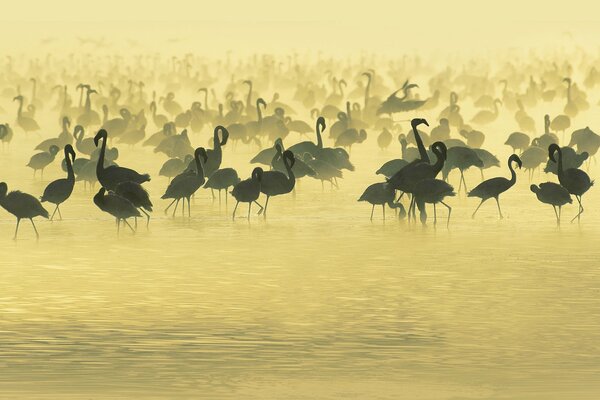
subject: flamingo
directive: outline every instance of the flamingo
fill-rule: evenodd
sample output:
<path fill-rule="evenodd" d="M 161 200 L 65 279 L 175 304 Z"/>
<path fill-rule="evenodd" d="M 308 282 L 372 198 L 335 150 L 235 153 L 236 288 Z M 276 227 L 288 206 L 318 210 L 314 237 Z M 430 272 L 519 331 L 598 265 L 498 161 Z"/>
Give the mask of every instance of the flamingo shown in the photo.
<path fill-rule="evenodd" d="M 32 219 L 38 216 L 48 218 L 48 212 L 36 198 L 29 194 L 21 192 L 17 190 L 11 192 L 7 194 L 8 190 L 8 185 L 4 182 L 0 182 L 0 206 L 17 218 L 17 226 L 13 240 L 17 240 L 17 233 L 19 233 L 19 223 L 21 219 L 26 218 L 31 221 L 36 238 L 39 240 L 40 236 Z"/>
<path fill-rule="evenodd" d="M 522 161 L 516 154 L 512 154 L 508 159 L 508 167 L 511 173 L 511 180 L 503 177 L 497 177 L 486 180 L 481 183 L 468 193 L 468 197 L 477 197 L 481 199 L 481 201 L 472 215 L 472 218 L 474 218 L 478 210 L 485 201 L 491 198 L 495 198 L 497 203 L 500 219 L 504 219 L 503 218 L 499 202 L 499 196 L 513 186 L 516 182 L 516 173 L 511 163 L 515 162 L 521 169 L 522 165 Z"/>
<path fill-rule="evenodd" d="M 66 201 L 72 193 L 75 181 L 75 178 L 72 164 L 76 157 L 73 147 L 69 144 L 64 147 L 64 153 L 67 169 L 67 178 L 59 179 L 54 181 L 47 185 L 42 196 L 40 197 L 41 202 L 48 202 L 57 205 L 50 218 L 51 221 L 57 211 L 61 220 L 63 219 L 59 207 L 59 205 Z"/>
<path fill-rule="evenodd" d="M 580 222 L 580 217 L 584 210 L 582 203 L 582 197 L 591 187 L 594 183 L 584 171 L 576 168 L 572 168 L 564 169 L 562 150 L 557 144 L 551 144 L 548 149 L 549 153 L 549 159 L 558 164 L 558 176 L 560 184 L 571 194 L 575 196 L 579 205 L 578 214 L 570 221 L 572 222 L 576 219 Z M 556 160 L 556 154 L 558 154 L 558 160 Z"/>

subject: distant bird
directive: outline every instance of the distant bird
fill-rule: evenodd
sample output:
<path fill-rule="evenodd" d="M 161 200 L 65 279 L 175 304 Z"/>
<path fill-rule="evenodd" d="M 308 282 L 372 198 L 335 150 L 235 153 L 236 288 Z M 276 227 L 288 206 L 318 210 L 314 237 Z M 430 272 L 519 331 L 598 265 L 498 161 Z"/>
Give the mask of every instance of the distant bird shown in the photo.
<path fill-rule="evenodd" d="M 27 166 L 34 170 L 34 177 L 35 177 L 37 170 L 41 170 L 41 177 L 43 180 L 43 173 L 45 168 L 54 161 L 55 157 L 59 151 L 59 147 L 55 145 L 52 145 L 47 152 L 41 152 L 36 154 L 32 156 Z"/>
<path fill-rule="evenodd" d="M 488 169 L 494 167 L 499 167 L 500 163 L 499 159 L 494 155 L 485 149 L 475 148 L 473 150 L 477 156 L 483 163 L 483 167 L 480 167 L 481 179 L 485 180 L 483 172 L 484 169 Z"/>
<path fill-rule="evenodd" d="M 18 101 L 19 105 L 17 113 L 17 125 L 23 129 L 27 133 L 32 132 L 39 131 L 40 128 L 37 122 L 31 117 L 25 116 L 22 111 L 23 105 L 23 100 L 24 100 L 22 95 L 17 95 L 19 96 L 14 97 L 13 101 Z"/>
<path fill-rule="evenodd" d="M 292 145 L 287 149 L 291 151 L 295 154 L 305 155 L 303 154 L 308 153 L 314 156 L 319 149 L 323 148 L 323 142 L 321 133 L 326 129 L 325 120 L 322 116 L 317 118 L 315 132 L 316 130 L 317 143 L 310 141 L 305 141 Z"/>
<path fill-rule="evenodd" d="M 444 141 L 450 138 L 450 129 L 449 122 L 447 118 L 441 118 L 439 121 L 439 125 L 435 127 L 431 130 L 431 140 L 436 141 Z"/>
<path fill-rule="evenodd" d="M 41 198 L 40 197 L 41 202 L 49 202 L 56 205 L 55 209 L 50 218 L 52 220 L 57 210 L 62 221 L 62 216 L 59 207 L 59 205 L 66 201 L 71 196 L 75 181 L 75 177 L 72 164 L 77 156 L 71 145 L 66 145 L 64 148 L 64 154 L 67 167 L 67 178 L 59 179 L 54 181 L 47 185 Z"/>
<path fill-rule="evenodd" d="M 205 174 L 208 178 L 219 168 L 222 162 L 222 147 L 226 144 L 229 137 L 229 133 L 227 129 L 221 125 L 214 127 L 213 140 L 213 149 L 205 150 L 208 158 L 204 166 L 205 170 Z M 221 137 L 219 137 L 219 133 L 221 133 Z"/>
<path fill-rule="evenodd" d="M 376 113 L 377 115 L 384 114 L 389 114 L 390 116 L 395 113 L 411 111 L 415 110 L 423 106 L 428 100 L 412 100 L 408 99 L 408 93 L 410 89 L 419 87 L 415 84 L 410 84 L 407 80 L 401 88 L 392 93 L 388 98 L 381 103 Z M 403 92 L 403 97 L 397 97 L 396 95 L 401 89 Z"/>
<path fill-rule="evenodd" d="M 49 218 L 49 213 L 45 210 L 40 202 L 34 197 L 26 193 L 18 191 L 12 191 L 7 194 L 8 188 L 7 183 L 1 182 L 0 185 L 0 204 L 5 210 L 14 215 L 17 219 L 16 230 L 13 238 L 15 241 L 17 237 L 20 220 L 24 218 L 30 220 L 36 234 L 36 238 L 39 239 L 39 235 L 32 218 L 37 216 L 41 216 L 45 218 Z"/>
<path fill-rule="evenodd" d="M 448 228 L 452 209 L 449 205 L 444 202 L 444 199 L 449 196 L 455 196 L 454 188 L 445 181 L 437 179 L 425 179 L 416 183 L 413 190 L 413 195 L 415 198 L 415 202 L 420 211 L 420 218 L 422 223 L 425 224 L 427 216 L 425 210 L 424 204 L 426 203 L 433 204 L 434 210 L 434 225 L 437 224 L 437 217 L 436 204 L 440 203 L 448 209 L 447 226 Z"/>
<path fill-rule="evenodd" d="M 236 170 L 232 168 L 223 168 L 215 171 L 208 179 L 204 186 L 206 188 L 213 190 L 218 190 L 219 196 L 219 203 L 221 200 L 221 190 L 225 190 L 225 199 L 226 205 L 228 196 L 227 189 L 237 184 L 241 181 Z"/>
<path fill-rule="evenodd" d="M 262 211 L 264 217 L 266 217 L 270 197 L 291 193 L 295 186 L 295 177 L 292 169 L 295 162 L 295 158 L 292 152 L 287 150 L 281 155 L 286 169 L 286 173 L 279 171 L 265 171 L 262 175 L 260 183 L 260 191 L 266 195 L 266 200 L 264 208 Z M 282 148 L 276 144 L 278 153 L 281 153 Z"/>
<path fill-rule="evenodd" d="M 129 181 L 118 183 L 115 189 L 115 194 L 116 194 L 128 200 L 146 216 L 147 220 L 146 226 L 148 227 L 150 218 L 148 212 L 152 212 L 153 203 L 150 200 L 148 192 L 138 183 Z M 137 227 L 137 217 L 136 219 L 136 229 Z"/>
<path fill-rule="evenodd" d="M 400 209 L 400 218 L 404 218 L 406 214 L 403 204 L 395 202 L 395 190 L 388 185 L 387 182 L 380 182 L 368 186 L 358 200 L 359 201 L 366 201 L 372 205 L 370 219 L 372 222 L 374 210 L 376 205 L 382 205 L 383 217 L 385 221 L 385 206 L 388 205 L 391 209 Z"/>
<path fill-rule="evenodd" d="M 139 210 L 127 199 L 112 192 L 107 193 L 105 188 L 101 187 L 97 194 L 94 196 L 93 201 L 99 209 L 115 217 L 117 224 L 117 233 L 119 232 L 120 226 L 120 222 L 122 221 L 130 228 L 133 233 L 135 233 L 134 229 L 127 221 L 128 218 L 135 217 L 141 217 Z"/>
<path fill-rule="evenodd" d="M 504 144 L 510 146 L 512 149 L 516 154 L 518 149 L 520 154 L 529 146 L 531 140 L 529 136 L 524 133 L 520 132 L 512 132 Z"/>
<path fill-rule="evenodd" d="M 482 131 L 472 130 L 460 130 L 459 134 L 467 140 L 467 145 L 472 148 L 477 149 L 481 148 L 485 140 L 485 136 Z"/>
<path fill-rule="evenodd" d="M 393 139 L 393 137 L 389 130 L 387 128 L 383 128 L 382 132 L 378 135 L 377 140 L 378 146 L 382 151 L 388 148 L 391 143 Z"/>
<path fill-rule="evenodd" d="M 235 213 L 240 202 L 245 202 L 249 203 L 248 215 L 248 219 L 250 218 L 251 206 L 253 202 L 260 207 L 259 214 L 262 212 L 263 208 L 257 201 L 258 198 L 261 192 L 261 183 L 263 172 L 263 168 L 257 167 L 252 171 L 251 178 L 241 181 L 233 187 L 231 194 L 236 200 L 236 205 L 233 212 L 232 218 L 235 219 Z"/>
<path fill-rule="evenodd" d="M 189 170 L 184 172 L 177 176 L 172 180 L 161 198 L 164 199 L 174 199 L 165 210 L 165 215 L 172 204 L 176 202 L 173 214 L 174 215 L 180 200 L 183 200 L 182 209 L 183 214 L 185 210 L 185 201 L 187 198 L 188 204 L 188 217 L 191 217 L 191 211 L 190 198 L 205 182 L 203 163 L 206 162 L 208 157 L 204 148 L 200 147 L 194 151 L 195 171 Z"/>
<path fill-rule="evenodd" d="M 598 151 L 600 147 L 600 136 L 594 132 L 587 126 L 585 128 L 576 130 L 572 133 L 570 141 L 568 147 L 577 146 L 577 150 L 581 153 L 586 152 L 590 158 L 595 156 Z"/>
<path fill-rule="evenodd" d="M 307 152 L 303 155 L 303 160 L 316 174 L 315 179 L 320 180 L 322 184 L 322 189 L 324 189 L 324 181 L 330 182 L 332 189 L 334 185 L 338 189 L 337 178 L 343 178 L 343 172 L 337 168 L 326 161 L 320 159 L 316 159 L 313 155 Z"/>
<path fill-rule="evenodd" d="M 93 153 L 96 148 L 94 143 L 94 139 L 90 137 L 84 139 L 84 133 L 85 129 L 82 125 L 75 126 L 73 135 L 76 140 L 75 144 L 78 152 L 83 154 L 90 155 Z"/>
<path fill-rule="evenodd" d="M 381 175 L 387 178 L 389 178 L 399 171 L 408 164 L 408 161 L 401 159 L 394 159 L 388 161 L 381 166 L 376 172 L 376 174 Z"/>
<path fill-rule="evenodd" d="M 462 184 L 466 193 L 468 191 L 465 178 L 464 177 L 464 172 L 471 167 L 476 167 L 482 169 L 484 165 L 483 161 L 479 158 L 478 153 L 473 149 L 466 147 L 453 147 L 447 150 L 447 158 L 442 169 L 442 175 L 444 180 L 448 180 L 448 175 L 455 168 L 460 170 L 459 193 L 461 188 Z"/>
<path fill-rule="evenodd" d="M 105 168 L 104 165 L 107 137 L 108 135 L 106 130 L 100 129 L 94 138 L 94 142 L 97 147 L 100 140 L 102 139 L 102 144 L 97 162 L 96 170 L 97 178 L 101 185 L 108 190 L 114 190 L 119 183 L 129 181 L 141 184 L 150 180 L 150 176 L 147 174 L 141 174 L 131 169 L 113 165 Z"/>
<path fill-rule="evenodd" d="M 513 186 L 516 182 L 516 174 L 511 163 L 515 162 L 521 169 L 522 162 L 516 154 L 512 154 L 508 159 L 508 167 L 511 173 L 511 180 L 503 177 L 497 177 L 486 180 L 481 183 L 469 192 L 468 197 L 477 197 L 481 199 L 481 201 L 471 217 L 474 218 L 478 210 L 485 201 L 491 198 L 495 198 L 497 203 L 500 219 L 503 218 L 499 202 L 499 196 Z"/>
<path fill-rule="evenodd" d="M 572 199 L 568 191 L 560 185 L 552 182 L 545 182 L 538 185 L 531 185 L 530 190 L 535 194 L 540 202 L 551 205 L 553 207 L 557 220 L 557 224 L 560 224 L 561 210 L 563 205 L 572 203 Z"/>
<path fill-rule="evenodd" d="M 576 218 L 580 222 L 580 217 L 584 210 L 582 203 L 582 196 L 590 189 L 594 182 L 590 180 L 589 176 L 583 171 L 576 168 L 572 168 L 564 169 L 562 150 L 557 144 L 551 144 L 549 147 L 549 156 L 550 160 L 558 163 L 558 176 L 560 184 L 571 194 L 575 196 L 579 204 L 579 209 L 578 214 L 570 221 L 573 222 Z M 558 160 L 556 160 L 556 154 L 558 154 Z"/>
<path fill-rule="evenodd" d="M 570 168 L 579 168 L 590 157 L 586 151 L 580 154 L 578 154 L 573 148 L 566 146 L 560 148 L 562 157 L 563 164 L 563 168 L 566 170 Z M 546 173 L 558 174 L 558 165 L 549 158 L 543 171 Z M 549 145 L 545 148 L 547 148 L 551 145 Z"/>
<path fill-rule="evenodd" d="M 539 168 L 541 164 L 543 164 L 547 157 L 547 151 L 542 147 L 537 145 L 538 140 L 537 138 L 531 143 L 535 143 L 528 148 L 522 153 L 520 157 L 523 163 L 523 167 L 528 174 L 530 182 L 532 178 L 535 169 Z"/>
<path fill-rule="evenodd" d="M 158 175 L 168 177 L 169 181 L 174 177 L 185 171 L 188 166 L 194 159 L 194 158 L 191 154 L 187 154 L 183 160 L 179 158 L 172 158 L 166 161 L 161 167 Z"/>
<path fill-rule="evenodd" d="M 498 117 L 499 113 L 498 104 L 502 104 L 502 102 L 499 98 L 494 101 L 494 111 L 484 110 L 479 111 L 472 119 L 471 121 L 476 124 L 481 125 L 486 125 L 491 123 L 495 121 Z"/>
<path fill-rule="evenodd" d="M 367 138 L 367 132 L 363 129 L 358 130 L 351 128 L 341 133 L 336 139 L 334 145 L 337 147 L 341 147 L 348 148 L 349 151 L 351 151 L 353 145 L 355 144 L 364 142 Z"/>

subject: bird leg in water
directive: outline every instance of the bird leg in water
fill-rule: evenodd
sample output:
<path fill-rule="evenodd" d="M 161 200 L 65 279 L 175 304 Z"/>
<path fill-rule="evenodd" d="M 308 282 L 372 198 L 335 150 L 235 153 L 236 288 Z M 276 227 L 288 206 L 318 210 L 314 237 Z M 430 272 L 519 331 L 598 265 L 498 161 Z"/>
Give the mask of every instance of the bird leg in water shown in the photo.
<path fill-rule="evenodd" d="M 271 196 L 267 196 L 266 201 L 264 208 L 264 210 L 259 210 L 258 215 L 263 214 L 264 218 L 266 218 L 267 210 L 270 197 Z"/>
<path fill-rule="evenodd" d="M 173 199 L 173 200 L 169 205 L 164 211 L 165 215 L 167 214 L 168 210 L 173 204 L 178 199 Z"/>
<path fill-rule="evenodd" d="M 213 201 L 214 201 L 216 197 L 215 198 L 214 191 L 211 187 L 211 193 Z"/>
<path fill-rule="evenodd" d="M 261 205 L 255 200 L 254 203 L 260 208 L 258 212 L 257 211 L 257 215 L 260 215 L 263 211 L 264 207 Z"/>
<path fill-rule="evenodd" d="M 383 219 L 385 222 L 386 217 L 385 219 L 385 204 L 382 204 Z"/>
<path fill-rule="evenodd" d="M 62 220 L 62 217 L 60 209 L 58 203 L 56 208 L 58 212 L 60 220 Z"/>
<path fill-rule="evenodd" d="M 442 201 L 440 201 L 440 203 L 447 207 L 448 211 L 447 223 L 447 227 L 449 227 L 449 223 L 452 210 L 452 208 L 444 202 Z"/>
<path fill-rule="evenodd" d="M 557 225 L 560 225 L 560 218 L 555 205 L 552 205 L 552 206 L 554 210 L 557 221 Z"/>
<path fill-rule="evenodd" d="M 375 206 L 375 204 L 373 204 L 372 207 L 371 216 L 370 214 L 370 219 L 372 222 L 374 210 Z"/>
<path fill-rule="evenodd" d="M 18 239 L 17 238 L 18 231 L 20 222 L 20 218 L 17 218 L 17 221 L 15 233 L 13 239 L 14 240 Z"/>
<path fill-rule="evenodd" d="M 497 203 L 500 219 L 503 219 L 503 217 L 500 206 L 499 201 L 499 197 L 495 197 Z"/>
<path fill-rule="evenodd" d="M 52 214 L 50 218 L 50 221 L 52 221 L 58 209 L 58 205 L 56 205 L 55 209 Z"/>
<path fill-rule="evenodd" d="M 464 186 L 465 194 L 469 192 L 468 191 L 466 184 L 466 181 L 464 177 L 463 171 L 461 169 L 461 178 Z"/>
<path fill-rule="evenodd" d="M 140 207 L 140 211 L 146 215 L 147 219 L 147 223 L 146 225 L 148 229 L 149 224 L 150 216 L 146 211 L 141 208 Z"/>
<path fill-rule="evenodd" d="M 34 223 L 33 219 L 31 217 L 30 220 L 36 235 L 36 238 L 39 239 L 39 234 Z"/>
<path fill-rule="evenodd" d="M 123 219 L 123 222 L 131 229 L 132 233 L 136 234 L 135 233 L 135 231 L 133 227 L 128 223 L 126 219 Z"/>
<path fill-rule="evenodd" d="M 191 218 L 191 210 L 190 199 L 189 197 L 187 198 L 188 204 L 188 218 Z"/>
<path fill-rule="evenodd" d="M 581 199 L 581 195 L 577 195 L 575 196 L 578 202 L 579 206 L 579 211 L 577 215 L 571 220 L 571 224 L 575 219 L 578 219 L 578 222 L 580 222 L 580 215 L 583 213 L 584 209 L 582 205 Z"/>
<path fill-rule="evenodd" d="M 483 198 L 477 207 L 472 215 L 472 219 L 473 217 L 474 219 L 477 212 L 481 206 L 484 202 L 485 201 Z"/>
<path fill-rule="evenodd" d="M 438 224 L 437 223 L 437 216 L 436 205 L 435 203 L 433 204 L 434 210 L 434 225 Z"/>
<path fill-rule="evenodd" d="M 237 208 L 239 204 L 239 201 L 237 201 L 235 207 L 233 211 L 232 219 L 235 220 L 235 215 Z"/>
<path fill-rule="evenodd" d="M 178 205 L 180 201 L 180 199 L 177 199 L 172 215 L 173 219 L 175 217 L 175 213 Z"/>

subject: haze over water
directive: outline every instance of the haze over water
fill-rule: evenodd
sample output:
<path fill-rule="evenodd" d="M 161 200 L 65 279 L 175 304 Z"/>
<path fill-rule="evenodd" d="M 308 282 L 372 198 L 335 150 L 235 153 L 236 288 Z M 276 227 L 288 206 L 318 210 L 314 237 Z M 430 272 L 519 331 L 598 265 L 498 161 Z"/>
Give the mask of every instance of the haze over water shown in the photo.
<path fill-rule="evenodd" d="M 161 212 L 170 202 L 160 199 L 169 181 L 157 173 L 165 158 L 147 147 L 119 145 L 119 164 L 153 176 L 146 185 L 155 207 L 148 231 L 141 220 L 136 235 L 123 228 L 117 237 L 114 219 L 93 206 L 93 192 L 77 182 L 72 197 L 61 208 L 64 221 L 35 220 L 41 237 L 37 242 L 28 221 L 22 221 L 18 241 L 12 241 L 15 219 L 0 209 L 0 398 L 65 399 L 113 398 L 306 399 L 596 399 L 600 390 L 600 267 L 597 250 L 600 192 L 596 186 L 586 193 L 581 224 L 569 224 L 577 206 L 564 206 L 562 227 L 557 227 L 551 207 L 538 202 L 528 185 L 557 178 L 536 170 L 531 183 L 525 171 L 517 171 L 517 185 L 500 197 L 505 218 L 499 221 L 494 201 L 485 202 L 474 221 L 470 216 L 479 201 L 461 193 L 447 201 L 453 207 L 449 229 L 445 228 L 446 209 L 438 205 L 438 227 L 430 219 L 427 226 L 397 218 L 389 208 L 384 223 L 379 206 L 370 222 L 370 205 L 356 201 L 369 184 L 384 180 L 374 173 L 385 161 L 402 156 L 396 138 L 384 152 L 377 147 L 378 130 L 368 129 L 369 138 L 350 151 L 356 172 L 345 171 L 338 190 L 306 177 L 296 186 L 296 194 L 271 198 L 268 218 L 244 219 L 248 204 L 240 204 L 238 220 L 232 221 L 233 198 L 220 204 L 203 188 L 196 193 L 190 219 Z M 269 1 L 257 8 L 246 5 L 211 11 L 177 3 L 150 12 L 127 4 L 92 7 L 81 22 L 73 2 L 41 4 L 28 18 L 19 4 L 3 28 L 21 26 L 14 43 L 4 34 L 6 52 L 14 55 L 15 68 L 27 69 L 29 59 L 66 58 L 77 49 L 76 35 L 106 38 L 106 47 L 96 50 L 103 56 L 116 52 L 129 64 L 137 53 L 159 55 L 163 73 L 171 56 L 190 52 L 213 63 L 230 51 L 232 61 L 255 53 L 298 54 L 309 64 L 331 52 L 346 65 L 366 59 L 380 68 L 387 84 L 398 88 L 408 76 L 387 76 L 388 61 L 423 52 L 423 62 L 441 62 L 410 75 L 421 98 L 429 97 L 428 79 L 446 65 L 468 65 L 471 57 L 495 72 L 495 58 L 480 58 L 491 53 L 503 64 L 510 54 L 519 54 L 519 61 L 560 54 L 574 63 L 573 81 L 581 83 L 585 77 L 583 49 L 594 49 L 593 29 L 566 16 L 543 38 L 532 29 L 564 14 L 550 11 L 536 18 L 531 6 L 512 20 L 512 6 L 496 14 L 517 26 L 514 33 L 496 21 L 481 36 L 493 43 L 489 49 L 477 41 L 461 44 L 469 35 L 465 24 L 484 25 L 489 12 L 478 5 L 469 18 L 465 2 L 400 9 L 395 3 L 338 11 L 338 7 L 303 3 L 293 7 Z M 53 96 L 35 116 L 42 129 L 39 134 L 16 131 L 11 145 L 0 152 L 1 182 L 38 197 L 50 181 L 65 175 L 57 161 L 45 170 L 43 182 L 26 166 L 36 144 L 59 132 Z M 495 123 L 481 129 L 486 135 L 485 147 L 499 158 L 501 166 L 485 170 L 485 178 L 510 175 L 505 161 L 513 151 L 502 143 L 516 129 L 513 113 L 503 109 Z M 251 158 L 260 150 L 255 146 L 224 146 L 223 166 L 234 167 L 244 180 L 252 173 Z M 598 89 L 587 91 L 590 109 L 577 115 L 567 133 L 587 125 L 599 132 Z M 300 103 L 292 100 L 294 90 L 269 87 L 260 91 L 268 102 L 275 90 L 313 127 L 314 121 Z M 544 114 L 562 113 L 563 99 L 527 109 L 542 135 Z M 398 120 L 424 116 L 433 128 L 446 97 L 435 110 L 396 115 Z M 207 125 L 200 134 L 189 134 L 193 146 L 212 147 L 212 127 Z M 2 97 L 0 122 L 14 122 L 17 104 Z M 192 89 L 177 93 L 177 100 L 186 107 L 201 96 Z M 461 99 L 461 113 L 467 122 L 477 111 L 471 99 Z M 480 171 L 471 168 L 465 175 L 470 190 L 481 181 Z M 294 133 L 284 140 L 287 146 L 306 139 Z M 231 76 L 219 76 L 215 87 L 222 91 Z M 593 180 L 600 172 L 594 160 L 587 172 Z M 146 137 L 157 131 L 148 114 Z M 459 173 L 452 171 L 449 182 L 458 189 Z M 41 46 L 40 38 L 57 37 L 54 42 Z M 160 82 L 147 83 L 149 87 L 165 92 Z M 407 133 L 411 125 L 403 120 L 400 131 Z M 517 33 L 528 33 L 521 48 Z M 459 22 L 455 33 L 451 33 L 452 18 Z M 85 52 L 96 52 L 92 46 L 80 45 Z M 165 28 L 165 32 L 150 28 L 154 24 Z M 245 98 L 243 85 L 236 97 Z M 181 22 L 197 18 L 205 23 Z M 348 81 L 351 90 L 358 80 Z"/>

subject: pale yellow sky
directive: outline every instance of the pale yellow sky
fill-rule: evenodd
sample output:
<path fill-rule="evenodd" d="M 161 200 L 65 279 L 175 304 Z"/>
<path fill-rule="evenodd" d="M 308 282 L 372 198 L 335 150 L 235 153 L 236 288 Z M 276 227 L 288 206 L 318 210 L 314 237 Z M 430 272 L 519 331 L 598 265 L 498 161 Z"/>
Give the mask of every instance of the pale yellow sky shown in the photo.
<path fill-rule="evenodd" d="M 209 52 L 230 50 L 239 51 L 277 51 L 313 49 L 345 53 L 363 50 L 378 52 L 402 52 L 417 49 L 457 51 L 462 50 L 488 51 L 497 48 L 553 46 L 574 43 L 595 46 L 600 33 L 598 18 L 600 6 L 591 5 L 591 1 L 573 0 L 561 8 L 549 2 L 540 7 L 540 2 L 517 0 L 489 1 L 458 0 L 448 1 L 430 1 L 370 0 L 365 2 L 310 0 L 296 1 L 273 0 L 208 2 L 199 0 L 140 1 L 108 0 L 93 3 L 79 0 L 56 0 L 52 1 L 13 2 L 11 6 L 3 5 L 0 28 L 5 48 L 25 48 L 41 37 L 56 37 L 69 40 L 76 36 L 104 36 L 110 39 L 135 39 L 143 44 L 162 45 L 169 38 L 181 38 L 179 45 L 182 51 L 203 49 Z"/>

